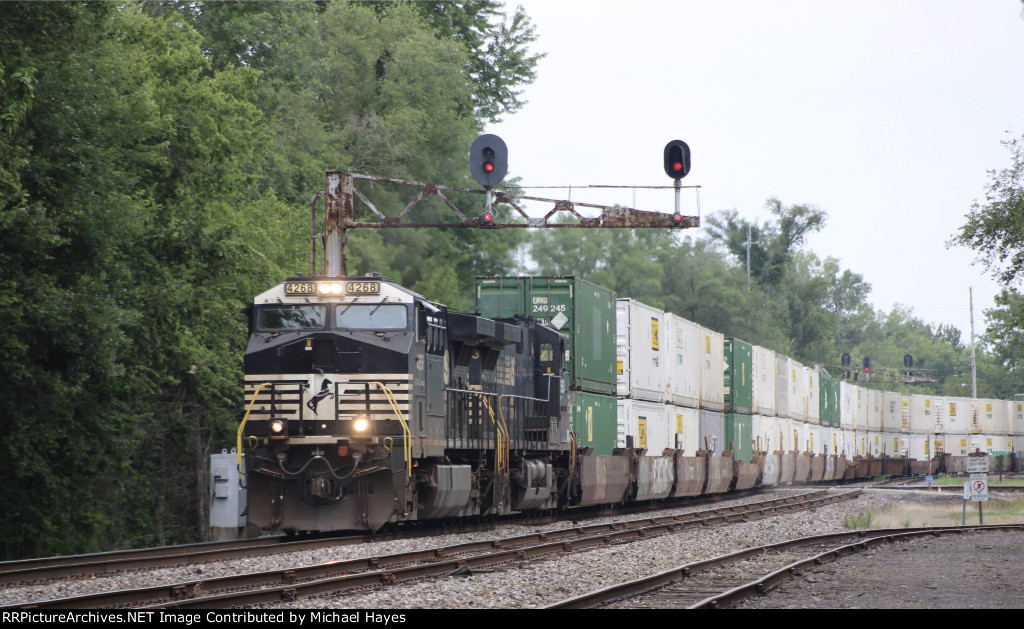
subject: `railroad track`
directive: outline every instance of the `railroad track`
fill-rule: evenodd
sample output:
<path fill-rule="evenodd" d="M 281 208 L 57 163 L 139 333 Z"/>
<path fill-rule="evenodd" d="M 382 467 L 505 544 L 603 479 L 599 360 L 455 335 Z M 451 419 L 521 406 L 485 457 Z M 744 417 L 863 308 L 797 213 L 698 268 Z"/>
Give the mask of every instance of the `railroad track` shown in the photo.
<path fill-rule="evenodd" d="M 50 582 L 61 579 L 111 575 L 127 571 L 189 566 L 291 552 L 307 551 L 343 545 L 354 545 L 419 537 L 467 533 L 491 530 L 500 523 L 525 523 L 537 525 L 555 522 L 567 518 L 580 518 L 651 511 L 651 504 L 635 504 L 620 507 L 582 508 L 570 512 L 537 516 L 506 517 L 497 521 L 467 522 L 457 524 L 431 523 L 395 531 L 370 534 L 319 534 L 309 537 L 294 537 L 280 536 L 218 542 L 209 542 L 162 547 L 0 562 L 0 587 Z M 708 504 L 720 499 L 742 497 L 751 493 L 705 497 L 685 504 Z M 662 507 L 672 507 L 672 503 L 665 503 Z"/>
<path fill-rule="evenodd" d="M 690 527 L 704 527 L 762 518 L 785 512 L 814 508 L 861 495 L 859 490 L 833 494 L 823 490 L 744 505 L 736 505 L 692 513 L 646 517 L 624 522 L 591 525 L 536 533 L 512 538 L 460 544 L 399 554 L 236 575 L 141 588 L 101 592 L 66 598 L 16 603 L 8 607 L 47 609 L 129 607 L 221 608 L 231 606 L 278 603 L 321 594 L 386 585 L 418 579 L 465 574 L 511 563 L 535 560 L 555 555 L 582 551 L 682 531 Z"/>
<path fill-rule="evenodd" d="M 330 547 L 386 541 L 409 537 L 472 532 L 494 529 L 494 522 L 488 522 L 391 533 L 364 535 L 322 535 L 306 539 L 281 536 L 219 542 L 211 542 L 144 549 L 0 562 L 0 585 L 5 586 L 46 582 L 59 579 L 109 575 L 132 570 L 178 567 L 290 552 L 298 552 Z"/>
<path fill-rule="evenodd" d="M 1024 530 L 1024 524 L 957 527 L 931 527 L 912 529 L 883 529 L 823 535 L 786 541 L 743 550 L 707 560 L 683 565 L 644 578 L 626 582 L 547 605 L 545 609 L 621 608 L 680 608 L 693 609 L 726 607 L 750 596 L 766 591 L 781 581 L 795 576 L 813 567 L 871 547 L 920 536 L 933 536 L 993 531 Z"/>

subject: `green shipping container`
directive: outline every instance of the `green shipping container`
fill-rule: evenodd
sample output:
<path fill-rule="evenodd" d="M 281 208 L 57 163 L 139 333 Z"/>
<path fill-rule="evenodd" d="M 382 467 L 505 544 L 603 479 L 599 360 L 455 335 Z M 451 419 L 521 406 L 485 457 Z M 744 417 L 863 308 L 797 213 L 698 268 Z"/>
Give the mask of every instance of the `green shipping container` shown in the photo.
<path fill-rule="evenodd" d="M 724 381 L 724 408 L 726 412 L 740 413 L 749 415 L 752 411 L 752 345 L 741 340 L 733 338 L 726 338 L 724 342 L 724 358 L 725 362 Z"/>
<path fill-rule="evenodd" d="M 572 406 L 572 428 L 576 436 L 578 448 L 594 448 L 593 455 L 611 455 L 616 446 L 617 438 L 617 402 L 615 397 L 579 391 L 575 391 Z"/>
<path fill-rule="evenodd" d="M 476 281 L 476 310 L 483 316 L 491 318 L 509 317 L 515 314 L 531 316 L 568 337 L 569 355 L 567 362 L 571 389 L 604 394 L 614 394 L 616 390 L 616 345 L 615 296 L 608 290 L 576 277 L 478 277 Z"/>
<path fill-rule="evenodd" d="M 735 460 L 747 463 L 751 462 L 753 453 L 752 419 L 750 415 L 734 413 L 725 413 L 725 446 L 733 451 Z"/>
<path fill-rule="evenodd" d="M 819 373 L 819 409 L 820 425 L 830 427 L 840 427 L 840 381 L 829 376 L 824 373 Z"/>

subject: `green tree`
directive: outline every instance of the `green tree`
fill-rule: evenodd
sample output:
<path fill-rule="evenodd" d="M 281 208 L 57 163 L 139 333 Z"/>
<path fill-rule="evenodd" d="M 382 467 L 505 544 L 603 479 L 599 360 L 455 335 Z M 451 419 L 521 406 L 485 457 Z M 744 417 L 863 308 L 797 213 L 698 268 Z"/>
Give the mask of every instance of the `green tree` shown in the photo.
<path fill-rule="evenodd" d="M 991 383 L 994 394 L 1001 398 L 1011 398 L 1024 392 L 1024 330 L 1019 323 L 1024 320 L 1024 297 L 1016 290 L 1004 289 L 995 299 L 995 307 L 985 311 L 986 323 L 986 331 L 982 339 L 988 350 L 987 354 L 994 369 L 985 371 L 985 381 Z"/>
<path fill-rule="evenodd" d="M 0 303 L 7 326 L 0 334 L 0 379 L 6 399 L 21 400 L 3 420 L 8 435 L 0 474 L 7 488 L 2 496 L 3 553 L 6 557 L 86 551 L 197 538 L 204 526 L 205 467 L 209 443 L 233 429 L 239 403 L 240 356 L 246 335 L 238 313 L 254 292 L 280 276 L 269 230 L 284 208 L 254 185 L 250 166 L 266 140 L 255 105 L 256 73 L 247 67 L 213 72 L 194 32 L 166 18 L 147 19 L 134 4 L 122 7 L 108 3 L 10 3 L 0 30 L 1 58 L 36 68 L 31 109 L 3 134 L 4 147 L 17 157 L 5 164 L 18 193 L 4 198 L 0 214 L 0 263 L 6 269 L 0 287 Z"/>
<path fill-rule="evenodd" d="M 400 5 L 410 5 L 428 23 L 440 39 L 459 42 L 466 50 L 466 73 L 475 85 L 473 99 L 476 118 L 482 121 L 496 122 L 501 115 L 518 111 L 526 102 L 522 99 L 523 87 L 535 81 L 537 64 L 544 54 L 531 53 L 529 48 L 537 38 L 535 29 L 521 5 L 509 15 L 503 9 L 502 3 L 494 0 L 451 1 L 365 0 L 358 3 L 371 7 L 380 15 L 386 15 Z"/>
<path fill-rule="evenodd" d="M 710 237 L 722 242 L 741 264 L 745 265 L 747 257 L 747 228 L 750 227 L 750 276 L 766 287 L 775 287 L 781 284 L 793 262 L 796 251 L 805 243 L 807 235 L 824 228 L 827 216 L 824 211 L 808 205 L 795 205 L 784 207 L 778 199 L 770 198 L 765 205 L 776 220 L 763 226 L 739 219 L 737 210 L 719 212 L 711 215 L 706 220 Z"/>
<path fill-rule="evenodd" d="M 998 279 L 1006 285 L 1018 284 L 1024 275 L 1024 138 L 1013 138 L 1003 142 L 1011 154 L 1011 166 L 997 171 L 991 171 L 984 205 L 975 201 L 966 217 L 967 221 L 947 244 L 947 247 L 956 245 L 965 246 L 975 250 L 984 266 Z"/>

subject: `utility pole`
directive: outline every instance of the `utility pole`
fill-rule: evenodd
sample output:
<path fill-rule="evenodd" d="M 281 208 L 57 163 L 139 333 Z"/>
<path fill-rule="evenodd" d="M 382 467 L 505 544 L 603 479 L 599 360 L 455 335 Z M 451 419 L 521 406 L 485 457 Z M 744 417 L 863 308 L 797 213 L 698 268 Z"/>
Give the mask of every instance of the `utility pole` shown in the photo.
<path fill-rule="evenodd" d="M 971 342 L 971 372 L 972 398 L 977 398 L 976 373 L 975 344 L 974 316 L 973 307 L 973 287 L 969 287 L 970 305 Z"/>
<path fill-rule="evenodd" d="M 752 244 L 760 244 L 760 241 L 753 242 L 751 239 L 751 227 L 749 223 L 748 222 L 747 226 L 746 255 L 747 286 L 748 293 L 750 289 L 750 250 Z"/>

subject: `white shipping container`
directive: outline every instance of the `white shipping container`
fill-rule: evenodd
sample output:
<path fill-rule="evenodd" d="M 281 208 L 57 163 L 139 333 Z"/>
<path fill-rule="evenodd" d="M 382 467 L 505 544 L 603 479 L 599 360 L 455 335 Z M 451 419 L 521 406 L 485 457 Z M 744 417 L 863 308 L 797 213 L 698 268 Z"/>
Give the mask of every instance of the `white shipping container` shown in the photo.
<path fill-rule="evenodd" d="M 701 334 L 703 344 L 701 358 L 701 393 L 700 408 L 720 411 L 724 409 L 724 334 L 701 327 Z"/>
<path fill-rule="evenodd" d="M 893 456 L 906 458 L 909 454 L 910 446 L 909 434 L 901 433 L 889 433 L 893 439 Z"/>
<path fill-rule="evenodd" d="M 827 454 L 832 455 L 840 455 L 844 452 L 845 440 L 845 436 L 842 428 L 827 427 L 822 427 L 823 430 L 827 430 L 827 433 L 822 437 L 826 440 L 825 445 L 827 450 Z"/>
<path fill-rule="evenodd" d="M 617 389 L 618 396 L 660 402 L 664 400 L 668 390 L 666 373 L 665 348 L 662 338 L 665 328 L 665 313 L 632 299 L 617 299 L 616 304 Z"/>
<path fill-rule="evenodd" d="M 883 431 L 883 452 L 885 456 L 892 457 L 900 456 L 899 449 L 901 446 L 901 439 L 905 437 L 900 431 Z"/>
<path fill-rule="evenodd" d="M 910 446 L 910 458 L 920 461 L 927 461 L 932 459 L 935 451 L 934 446 L 934 436 L 930 434 L 914 433 L 909 434 Z"/>
<path fill-rule="evenodd" d="M 993 435 L 993 454 L 1010 454 L 1012 451 L 1013 443 L 1013 439 L 1012 435 L 1002 434 Z"/>
<path fill-rule="evenodd" d="M 767 453 L 771 453 L 783 450 L 783 438 L 779 426 L 780 419 L 770 415 L 757 415 L 753 417 L 758 421 L 759 428 L 755 431 L 755 441 L 759 440 L 759 449 Z"/>
<path fill-rule="evenodd" d="M 868 452 L 871 456 L 876 457 L 882 456 L 884 444 L 883 439 L 883 435 L 882 431 L 872 430 L 867 431 L 868 441 Z"/>
<path fill-rule="evenodd" d="M 854 428 L 857 430 L 866 430 L 868 426 L 868 418 L 869 416 L 868 409 L 870 402 L 868 394 L 868 390 L 860 386 L 856 386 L 856 402 Z"/>
<path fill-rule="evenodd" d="M 751 417 L 751 424 L 753 448 L 754 452 L 760 452 L 765 451 L 765 442 L 763 438 L 763 417 L 759 414 L 753 414 Z"/>
<path fill-rule="evenodd" d="M 822 454 L 826 442 L 822 436 L 822 427 L 816 424 L 804 423 L 803 428 L 805 437 L 804 438 L 803 451 L 814 454 Z"/>
<path fill-rule="evenodd" d="M 619 427 L 619 436 L 617 447 L 624 448 L 628 445 L 626 437 L 633 437 L 634 448 L 647 449 L 647 456 L 661 456 L 666 448 L 674 448 L 675 442 L 674 431 L 670 437 L 669 424 L 669 408 L 664 404 L 628 398 L 622 398 L 617 401 L 617 411 Z M 675 425 L 675 418 L 673 414 L 672 423 L 673 430 Z"/>
<path fill-rule="evenodd" d="M 1010 425 L 1010 432 L 1018 436 L 1024 436 L 1024 402 L 1010 401 L 1007 404 L 1007 421 Z"/>
<path fill-rule="evenodd" d="M 867 429 L 871 431 L 881 432 L 882 426 L 883 392 L 879 390 L 865 389 L 868 401 L 867 410 Z"/>
<path fill-rule="evenodd" d="M 755 345 L 752 349 L 752 410 L 753 414 L 776 415 L 776 377 L 777 373 L 775 352 L 771 350 Z"/>
<path fill-rule="evenodd" d="M 803 422 L 789 418 L 783 422 L 780 417 L 780 428 L 785 429 L 784 443 L 785 443 L 785 451 L 802 452 L 803 436 L 802 430 Z"/>
<path fill-rule="evenodd" d="M 1012 446 L 1012 437 L 1009 437 L 1005 434 L 986 434 L 976 435 L 970 435 L 970 448 L 969 452 L 974 452 L 978 450 L 989 454 L 1006 453 L 1010 452 L 1010 446 Z"/>
<path fill-rule="evenodd" d="M 868 433 L 866 430 L 857 430 L 855 433 L 854 443 L 855 443 L 854 455 L 864 457 L 868 456 L 871 452 L 871 448 Z"/>
<path fill-rule="evenodd" d="M 697 324 L 667 312 L 665 318 L 668 329 L 666 339 L 668 345 L 665 359 L 668 364 L 667 382 L 668 388 L 668 401 L 678 405 L 696 408 L 700 398 L 700 383 L 703 355 L 701 327 Z"/>
<path fill-rule="evenodd" d="M 843 429 L 843 449 L 841 453 L 848 459 L 852 461 L 853 457 L 857 454 L 857 436 L 856 431 L 849 429 Z"/>
<path fill-rule="evenodd" d="M 669 407 L 670 417 L 669 426 L 675 450 L 682 450 L 685 456 L 694 456 L 696 452 L 702 448 L 699 442 L 699 421 L 697 409 L 686 406 L 673 405 Z"/>
<path fill-rule="evenodd" d="M 980 451 L 988 454 L 992 454 L 994 450 L 994 440 L 992 435 L 971 434 L 969 438 L 969 453 Z"/>
<path fill-rule="evenodd" d="M 845 429 L 853 429 L 855 425 L 856 404 L 859 387 L 842 380 L 840 383 L 840 426 Z"/>
<path fill-rule="evenodd" d="M 789 411 L 789 391 L 790 387 L 789 382 L 789 358 L 783 355 L 776 354 L 776 416 L 782 418 L 787 418 L 790 416 Z"/>
<path fill-rule="evenodd" d="M 970 435 L 966 433 L 948 433 L 944 436 L 946 449 L 944 451 L 955 456 L 966 456 L 970 451 L 972 453 Z"/>
<path fill-rule="evenodd" d="M 971 398 L 963 397 L 946 397 L 943 409 L 944 413 L 943 422 L 943 431 L 947 433 L 969 433 L 971 426 L 972 406 L 972 402 Z"/>
<path fill-rule="evenodd" d="M 806 399 L 805 421 L 815 424 L 820 424 L 820 373 L 811 367 L 805 367 L 804 372 Z"/>
<path fill-rule="evenodd" d="M 980 429 L 982 433 L 989 434 L 1008 434 L 1010 427 L 1008 420 L 1007 407 L 1004 401 L 991 399 L 979 399 L 977 401 L 980 412 Z"/>
<path fill-rule="evenodd" d="M 882 403 L 882 426 L 885 431 L 899 432 L 902 428 L 901 413 L 901 405 L 902 395 L 896 392 L 884 391 Z"/>
<path fill-rule="evenodd" d="M 806 383 L 803 373 L 804 366 L 800 363 L 790 358 L 789 357 L 787 367 L 787 377 L 789 412 L 789 417 L 798 420 L 803 421 L 806 416 L 807 407 L 806 390 Z"/>
<path fill-rule="evenodd" d="M 815 447 L 818 454 L 832 455 L 836 454 L 834 439 L 834 432 L 831 427 L 823 426 L 818 426 L 818 437 L 821 441 L 815 440 Z"/>
<path fill-rule="evenodd" d="M 910 396 L 910 413 L 909 428 L 911 433 L 934 433 L 938 430 L 941 431 L 941 426 L 937 424 L 936 410 L 937 409 L 935 396 L 927 395 L 914 394 Z"/>
<path fill-rule="evenodd" d="M 1024 437 L 1024 402 L 1018 401 L 1007 401 L 1007 411 L 1011 428 L 1011 432 L 1018 437 Z"/>

